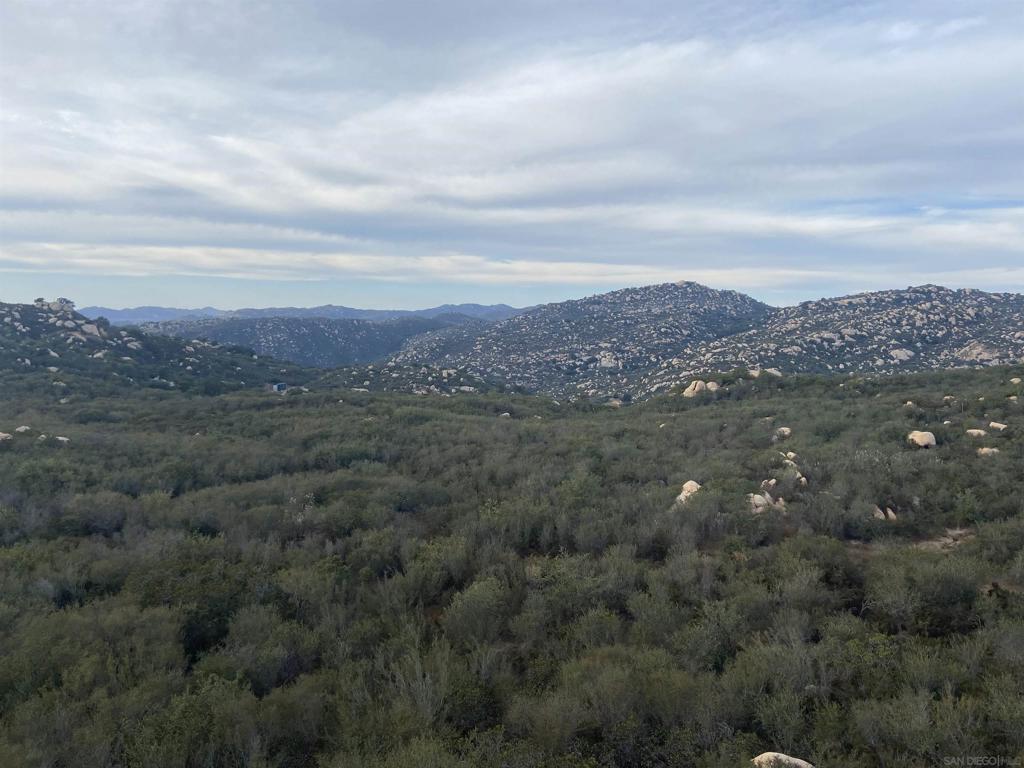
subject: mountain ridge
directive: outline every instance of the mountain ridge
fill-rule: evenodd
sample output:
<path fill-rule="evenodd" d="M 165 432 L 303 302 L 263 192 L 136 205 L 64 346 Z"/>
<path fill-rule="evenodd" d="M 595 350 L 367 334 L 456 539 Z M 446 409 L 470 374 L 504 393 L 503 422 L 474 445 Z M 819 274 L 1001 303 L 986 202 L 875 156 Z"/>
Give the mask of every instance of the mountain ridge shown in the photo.
<path fill-rule="evenodd" d="M 138 344 L 161 335 L 205 338 L 211 348 L 237 346 L 301 365 L 352 370 L 339 376 L 356 387 L 401 385 L 405 391 L 457 391 L 461 385 L 496 387 L 563 398 L 602 400 L 644 398 L 720 373 L 773 368 L 785 373 L 885 375 L 926 370 L 1012 364 L 1024 360 L 1024 294 L 948 288 L 930 284 L 811 300 L 787 307 L 772 307 L 744 294 L 684 281 L 630 288 L 528 308 L 511 317 L 491 321 L 451 314 L 376 320 L 280 317 L 191 318 L 123 332 Z M 78 314 L 64 335 L 80 334 L 87 319 Z"/>
<path fill-rule="evenodd" d="M 83 315 L 91 319 L 104 317 L 115 325 L 136 325 L 145 323 L 216 318 L 241 318 L 252 319 L 272 317 L 344 319 L 379 321 L 411 317 L 431 318 L 448 314 L 460 314 L 483 320 L 496 320 L 508 318 L 529 308 L 518 308 L 505 304 L 488 305 L 475 303 L 447 304 L 416 310 L 384 309 L 365 309 L 329 304 L 310 307 L 289 307 L 243 308 L 235 310 L 224 310 L 212 307 L 190 309 L 147 305 L 120 309 L 98 306 L 88 306 L 77 310 Z"/>

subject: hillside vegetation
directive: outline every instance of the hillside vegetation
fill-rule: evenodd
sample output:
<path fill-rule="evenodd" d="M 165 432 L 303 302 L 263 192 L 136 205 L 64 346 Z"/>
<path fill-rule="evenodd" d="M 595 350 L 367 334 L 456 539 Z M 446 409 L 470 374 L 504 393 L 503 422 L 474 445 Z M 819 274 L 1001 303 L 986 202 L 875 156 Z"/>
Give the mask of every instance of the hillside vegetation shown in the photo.
<path fill-rule="evenodd" d="M 143 325 L 142 329 L 149 333 L 188 339 L 200 339 L 216 343 L 243 346 L 258 353 L 300 365 L 331 368 L 370 363 L 384 359 L 398 351 L 407 340 L 418 335 L 462 324 L 481 326 L 482 322 L 462 315 L 444 315 L 436 318 L 410 317 L 377 321 L 350 319 L 272 317 L 251 319 L 234 317 L 168 321 Z"/>
<path fill-rule="evenodd" d="M 212 396 L 140 387 L 59 402 L 45 372 L 17 373 L 18 397 L 0 398 L 0 765 L 355 767 L 739 766 L 764 749 L 796 754 L 820 766 L 935 765 L 952 756 L 1024 754 L 1024 418 L 1019 366 L 881 378 L 723 375 L 696 397 L 663 396 L 620 409 L 501 394 L 417 397 L 315 385 L 287 397 L 252 390 Z M 935 448 L 916 448 L 906 438 L 912 430 L 932 432 Z M 702 486 L 683 502 L 676 499 L 687 480 Z"/>

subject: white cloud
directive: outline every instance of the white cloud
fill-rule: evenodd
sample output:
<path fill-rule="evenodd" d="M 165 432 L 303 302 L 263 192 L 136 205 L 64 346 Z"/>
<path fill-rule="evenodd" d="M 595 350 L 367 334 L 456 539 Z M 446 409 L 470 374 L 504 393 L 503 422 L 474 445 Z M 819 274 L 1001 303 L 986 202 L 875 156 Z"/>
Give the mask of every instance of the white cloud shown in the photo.
<path fill-rule="evenodd" d="M 980 2 L 966 18 L 957 2 L 901 3 L 888 10 L 845 7 L 828 14 L 804 15 L 756 2 L 701 13 L 599 4 L 584 18 L 562 9 L 541 32 L 540 17 L 521 8 L 505 9 L 507 30 L 448 29 L 427 36 L 399 18 L 352 19 L 330 3 L 316 11 L 334 27 L 289 5 L 265 3 L 248 16 L 233 2 L 117 3 L 103 23 L 94 14 L 99 5 L 55 1 L 49 15 L 16 1 L 4 9 L 12 43 L 1 52 L 5 109 L 0 121 L 4 255 L 0 268 L 45 270 L 60 265 L 96 273 L 185 274 L 318 279 L 331 271 L 390 281 L 413 273 L 440 282 L 596 284 L 669 279 L 681 271 L 718 278 L 706 265 L 726 261 L 747 272 L 759 262 L 772 284 L 846 285 L 852 273 L 871 280 L 870 265 L 920 265 L 912 274 L 944 274 L 957 256 L 1002 275 L 1024 248 L 1019 168 L 1024 159 L 1024 103 L 1015 98 L 1017 73 L 1024 70 L 1024 22 L 1005 1 Z M 735 288 L 756 280 L 725 268 Z"/>
<path fill-rule="evenodd" d="M 557 285 L 613 288 L 685 280 L 762 294 L 796 285 L 814 285 L 824 281 L 843 286 L 861 286 L 865 289 L 918 284 L 934 280 L 956 286 L 978 286 L 997 290 L 1024 289 L 1024 267 L 980 268 L 967 265 L 961 269 L 934 272 L 911 270 L 781 268 L 777 267 L 668 265 L 516 259 L 504 260 L 454 252 L 419 255 L 402 255 L 340 251 L 283 251 L 222 247 L 189 246 L 185 247 L 103 245 L 74 243 L 24 243 L 0 252 L 0 272 L 29 272 L 41 269 L 84 275 L 104 274 L 137 277 L 183 276 L 232 278 L 246 280 L 320 281 L 345 278 L 397 283 L 414 283 L 439 281 L 486 286 L 536 286 Z"/>

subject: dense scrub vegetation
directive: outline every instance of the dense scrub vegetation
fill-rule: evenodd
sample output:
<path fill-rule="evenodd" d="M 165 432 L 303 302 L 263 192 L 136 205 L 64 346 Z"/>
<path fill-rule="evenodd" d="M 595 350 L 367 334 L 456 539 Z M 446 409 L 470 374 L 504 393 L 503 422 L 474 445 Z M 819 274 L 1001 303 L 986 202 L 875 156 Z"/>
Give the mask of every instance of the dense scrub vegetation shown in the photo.
<path fill-rule="evenodd" d="M 148 389 L 90 396 L 60 406 L 44 386 L 38 396 L 19 378 L 18 395 L 0 401 L 0 497 L 0 764 L 7 766 L 259 766 L 345 768 L 352 766 L 734 766 L 769 748 L 829 766 L 925 765 L 962 755 L 1021 756 L 1024 746 L 1024 416 L 1009 379 L 1020 370 L 993 369 L 876 380 L 808 377 L 735 382 L 714 396 L 661 398 L 617 410 L 506 395 L 421 398 L 337 390 L 284 397 L 254 392 L 204 396 Z M 752 515 L 747 495 L 772 478 L 787 508 Z M 913 428 L 935 432 L 935 450 L 914 449 L 905 440 Z M 683 505 L 673 503 L 683 482 L 694 478 L 704 487 Z M 992 420 L 1010 425 L 979 440 L 964 433 Z M 875 505 L 893 510 L 896 520 L 875 518 Z M 998 447 L 997 455 L 977 456 L 978 446 Z"/>

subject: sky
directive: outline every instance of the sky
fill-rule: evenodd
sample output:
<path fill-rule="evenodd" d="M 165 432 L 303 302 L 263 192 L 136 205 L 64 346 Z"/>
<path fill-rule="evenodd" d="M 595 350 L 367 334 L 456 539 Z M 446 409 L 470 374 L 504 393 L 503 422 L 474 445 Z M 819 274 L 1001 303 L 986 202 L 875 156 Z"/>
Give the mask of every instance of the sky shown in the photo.
<path fill-rule="evenodd" d="M 0 5 L 0 302 L 66 295 L 81 305 L 223 307 L 336 304 L 404 309 L 467 301 L 531 305 L 635 285 L 684 280 L 739 290 L 774 304 L 925 283 L 1024 292 L 1024 3 L 953 0 L 919 2 L 584 0 L 5 0 Z"/>

